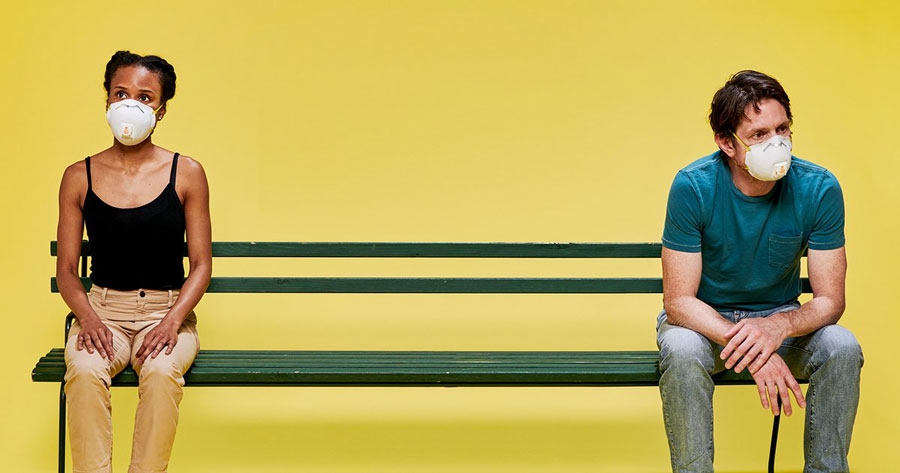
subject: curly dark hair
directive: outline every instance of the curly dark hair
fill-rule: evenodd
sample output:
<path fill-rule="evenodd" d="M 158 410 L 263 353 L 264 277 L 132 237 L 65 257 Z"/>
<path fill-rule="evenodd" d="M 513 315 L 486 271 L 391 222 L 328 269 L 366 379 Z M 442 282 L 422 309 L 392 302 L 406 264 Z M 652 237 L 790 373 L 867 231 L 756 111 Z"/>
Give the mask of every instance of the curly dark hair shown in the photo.
<path fill-rule="evenodd" d="M 788 119 L 792 121 L 792 116 L 789 97 L 779 82 L 766 74 L 751 70 L 743 70 L 732 75 L 725 85 L 716 92 L 712 100 L 709 118 L 710 125 L 716 136 L 723 137 L 730 137 L 745 116 L 744 112 L 747 106 L 753 105 L 756 111 L 759 112 L 759 103 L 765 99 L 773 99 L 779 102 L 785 109 Z"/>
<path fill-rule="evenodd" d="M 104 87 L 108 97 L 110 90 L 111 80 L 115 72 L 121 67 L 137 65 L 157 74 L 161 84 L 162 88 L 161 106 L 165 105 L 167 101 L 174 97 L 176 86 L 176 75 L 173 66 L 164 59 L 155 55 L 142 56 L 126 50 L 119 50 L 111 57 L 106 66 L 104 81 Z"/>

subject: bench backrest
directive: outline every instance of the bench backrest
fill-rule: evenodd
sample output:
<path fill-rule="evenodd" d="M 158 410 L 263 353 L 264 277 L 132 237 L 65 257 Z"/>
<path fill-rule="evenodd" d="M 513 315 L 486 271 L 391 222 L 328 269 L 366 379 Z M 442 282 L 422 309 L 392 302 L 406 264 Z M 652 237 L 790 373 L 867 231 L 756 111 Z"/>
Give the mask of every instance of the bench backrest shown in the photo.
<path fill-rule="evenodd" d="M 350 278 L 292 277 L 212 277 L 207 292 L 214 293 L 583 293 L 662 293 L 662 278 L 405 278 L 383 277 Z M 592 258 L 599 259 L 622 258 L 660 258 L 662 247 L 660 243 L 434 243 L 348 242 L 212 242 L 212 257 L 267 258 Z M 90 248 L 88 241 L 82 241 L 80 272 L 82 281 L 87 291 L 92 285 L 87 273 Z M 803 293 L 810 293 L 811 289 L 807 278 L 802 278 Z M 57 241 L 51 241 L 51 256 L 57 256 Z M 51 277 L 51 292 L 58 292 L 56 277 Z M 186 245 L 183 256 L 187 256 Z"/>

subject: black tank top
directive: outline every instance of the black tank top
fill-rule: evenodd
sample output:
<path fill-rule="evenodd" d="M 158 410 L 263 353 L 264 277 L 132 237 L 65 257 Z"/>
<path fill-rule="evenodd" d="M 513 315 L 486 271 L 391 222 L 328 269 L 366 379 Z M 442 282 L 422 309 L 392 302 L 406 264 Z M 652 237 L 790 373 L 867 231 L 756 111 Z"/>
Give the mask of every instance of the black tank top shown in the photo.
<path fill-rule="evenodd" d="M 184 209 L 175 189 L 176 170 L 179 153 L 174 153 L 169 183 L 158 197 L 146 204 L 131 208 L 120 208 L 114 207 L 101 200 L 92 190 L 90 156 L 85 159 L 87 173 L 88 187 L 83 208 L 83 214 L 91 249 L 90 277 L 93 283 L 99 286 L 120 290 L 151 289 L 180 289 L 184 281 L 183 254 L 185 243 L 185 222 Z"/>

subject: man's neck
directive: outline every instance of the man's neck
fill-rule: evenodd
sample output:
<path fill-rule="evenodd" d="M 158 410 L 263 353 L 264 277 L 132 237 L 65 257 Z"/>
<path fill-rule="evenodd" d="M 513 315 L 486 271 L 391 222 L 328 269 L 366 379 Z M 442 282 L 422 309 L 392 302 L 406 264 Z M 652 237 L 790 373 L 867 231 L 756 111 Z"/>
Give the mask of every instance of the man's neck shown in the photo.
<path fill-rule="evenodd" d="M 750 175 L 748 171 L 740 167 L 730 158 L 726 156 L 727 161 L 731 174 L 732 182 L 739 191 L 745 195 L 751 197 L 757 197 L 766 195 L 773 189 L 777 181 L 762 181 L 757 179 Z"/>

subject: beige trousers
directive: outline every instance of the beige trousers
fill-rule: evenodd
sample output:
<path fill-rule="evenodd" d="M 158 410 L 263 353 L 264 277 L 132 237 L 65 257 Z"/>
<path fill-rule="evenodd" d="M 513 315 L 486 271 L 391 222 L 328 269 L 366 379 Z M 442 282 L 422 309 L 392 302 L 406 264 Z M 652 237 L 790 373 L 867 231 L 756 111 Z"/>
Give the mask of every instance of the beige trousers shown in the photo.
<path fill-rule="evenodd" d="M 114 359 L 102 358 L 96 348 L 91 355 L 86 349 L 76 350 L 77 336 L 82 327 L 76 320 L 72 326 L 65 350 L 66 370 L 65 383 L 70 441 L 74 473 L 112 472 L 112 426 L 110 392 L 111 379 L 131 363 L 139 377 L 139 400 L 136 412 L 131 461 L 129 473 L 154 473 L 166 471 L 174 440 L 178 418 L 178 406 L 182 398 L 183 375 L 192 363 L 199 350 L 196 314 L 192 311 L 179 329 L 177 342 L 171 354 L 167 356 L 164 349 L 156 358 L 147 358 L 143 365 L 136 364 L 135 357 L 146 334 L 160 322 L 177 299 L 180 290 L 149 290 L 119 291 L 94 285 L 88 295 L 92 307 L 113 334 Z"/>

